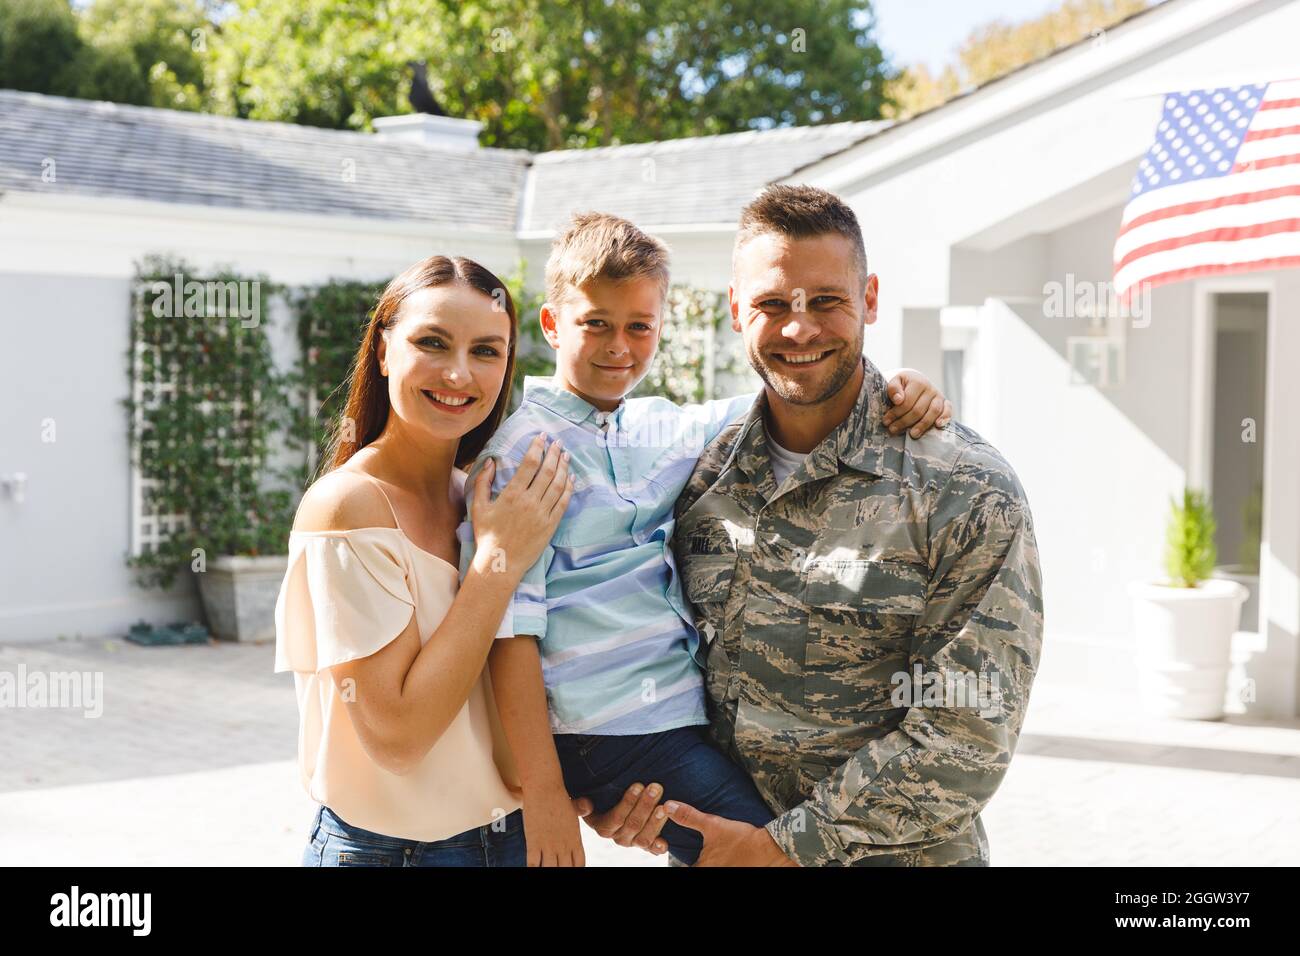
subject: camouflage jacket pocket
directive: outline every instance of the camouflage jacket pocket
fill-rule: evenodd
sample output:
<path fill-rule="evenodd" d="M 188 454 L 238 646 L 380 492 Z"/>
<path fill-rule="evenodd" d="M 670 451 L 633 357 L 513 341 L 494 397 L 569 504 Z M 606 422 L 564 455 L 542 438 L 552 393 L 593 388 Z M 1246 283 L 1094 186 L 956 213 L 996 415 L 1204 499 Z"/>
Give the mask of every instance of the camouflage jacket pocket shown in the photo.
<path fill-rule="evenodd" d="M 807 567 L 805 573 L 804 601 L 810 610 L 822 608 L 841 611 L 876 611 L 883 614 L 919 615 L 924 610 L 928 571 L 924 566 L 897 560 L 877 560 L 858 558 L 828 558 L 814 559 Z"/>
<path fill-rule="evenodd" d="M 735 551 L 721 553 L 697 550 L 702 544 L 696 539 L 687 541 L 678 558 L 683 584 L 683 589 L 694 610 L 697 624 L 703 636 L 711 643 L 724 626 L 724 610 L 736 568 L 737 555 Z"/>
<path fill-rule="evenodd" d="M 806 571 L 803 599 L 808 612 L 809 624 L 804 666 L 804 704 L 809 710 L 841 715 L 890 709 L 894 674 L 906 673 L 913 628 L 925 605 L 929 569 L 903 561 L 846 558 L 814 562 Z"/>

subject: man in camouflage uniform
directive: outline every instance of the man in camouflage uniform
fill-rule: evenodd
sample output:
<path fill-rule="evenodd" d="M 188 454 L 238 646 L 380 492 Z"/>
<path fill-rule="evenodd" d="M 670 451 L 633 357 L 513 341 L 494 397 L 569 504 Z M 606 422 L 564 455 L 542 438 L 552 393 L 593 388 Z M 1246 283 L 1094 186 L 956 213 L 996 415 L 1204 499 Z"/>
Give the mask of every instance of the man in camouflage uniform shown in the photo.
<path fill-rule="evenodd" d="M 733 323 L 766 386 L 744 420 L 729 426 L 704 452 L 675 510 L 674 553 L 707 647 L 707 684 L 714 743 L 747 770 L 777 817 L 764 830 L 668 803 L 672 818 L 705 834 L 701 865 L 988 865 L 988 842 L 979 814 L 1008 770 L 1041 651 L 1042 613 L 1039 562 L 1027 497 L 1011 467 L 980 435 L 956 423 L 915 438 L 888 430 L 886 382 L 862 352 L 864 326 L 874 321 L 878 279 L 868 274 L 856 217 L 831 194 L 805 187 L 772 187 L 746 209 L 737 238 L 731 299 Z M 786 450 L 811 450 L 779 486 L 774 478 L 769 440 Z"/>

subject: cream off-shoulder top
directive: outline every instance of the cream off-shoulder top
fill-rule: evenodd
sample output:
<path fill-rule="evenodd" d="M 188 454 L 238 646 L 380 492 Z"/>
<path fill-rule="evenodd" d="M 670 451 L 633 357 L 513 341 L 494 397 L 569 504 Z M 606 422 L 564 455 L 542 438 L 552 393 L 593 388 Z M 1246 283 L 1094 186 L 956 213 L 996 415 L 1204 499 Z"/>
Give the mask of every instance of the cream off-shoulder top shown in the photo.
<path fill-rule="evenodd" d="M 341 690 L 326 668 L 375 653 L 403 633 L 414 613 L 423 645 L 428 641 L 453 602 L 459 583 L 458 568 L 413 544 L 401 529 L 377 527 L 343 531 L 291 532 L 288 565 L 276 605 L 276 672 L 294 671 L 300 720 L 298 751 L 301 779 L 309 795 L 352 825 L 394 837 L 428 842 L 443 839 L 491 822 L 522 805 L 506 784 L 518 786 L 518 775 L 495 707 L 487 666 L 455 718 L 424 758 L 406 775 L 386 771 L 365 754 L 342 696 L 364 693 L 363 688 Z M 456 491 L 463 501 L 464 471 L 453 471 Z"/>

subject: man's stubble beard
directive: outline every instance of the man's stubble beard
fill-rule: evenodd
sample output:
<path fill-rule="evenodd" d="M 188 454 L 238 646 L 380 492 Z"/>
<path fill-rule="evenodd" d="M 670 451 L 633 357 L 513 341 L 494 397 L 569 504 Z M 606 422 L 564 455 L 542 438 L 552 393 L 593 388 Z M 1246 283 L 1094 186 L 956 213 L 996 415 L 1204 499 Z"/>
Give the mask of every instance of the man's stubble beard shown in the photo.
<path fill-rule="evenodd" d="M 828 400 L 839 392 L 849 381 L 860 364 L 863 356 L 864 334 L 860 325 L 856 341 L 850 348 L 840 351 L 837 363 L 823 387 L 814 394 L 783 377 L 780 370 L 768 364 L 755 346 L 747 349 L 750 363 L 762 380 L 783 400 L 794 405 L 814 405 Z"/>

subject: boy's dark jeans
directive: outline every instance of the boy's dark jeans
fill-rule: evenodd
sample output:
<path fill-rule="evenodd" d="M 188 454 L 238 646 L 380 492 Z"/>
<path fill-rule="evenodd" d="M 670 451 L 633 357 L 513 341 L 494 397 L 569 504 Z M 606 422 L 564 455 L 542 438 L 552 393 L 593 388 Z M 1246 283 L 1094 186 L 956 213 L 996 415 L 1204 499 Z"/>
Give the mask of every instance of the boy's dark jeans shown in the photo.
<path fill-rule="evenodd" d="M 661 802 L 674 799 L 708 813 L 761 826 L 775 818 L 755 788 L 748 774 L 710 744 L 701 726 L 692 726 L 644 735 L 606 736 L 563 734 L 554 737 L 567 791 L 573 797 L 590 797 L 597 813 L 605 812 L 618 803 L 632 783 L 659 783 L 665 791 Z M 659 835 L 668 843 L 670 853 L 681 862 L 694 865 L 702 847 L 701 834 L 668 820 Z"/>

